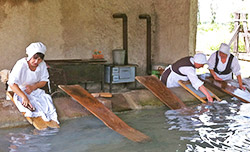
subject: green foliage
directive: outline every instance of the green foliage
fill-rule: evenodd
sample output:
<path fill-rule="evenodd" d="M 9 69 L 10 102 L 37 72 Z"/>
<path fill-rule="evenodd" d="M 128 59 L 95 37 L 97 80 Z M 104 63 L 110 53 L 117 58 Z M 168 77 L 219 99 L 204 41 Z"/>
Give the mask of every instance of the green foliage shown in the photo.
<path fill-rule="evenodd" d="M 211 45 L 209 48 L 209 50 L 214 51 L 219 50 L 220 44 L 216 45 Z"/>
<path fill-rule="evenodd" d="M 206 46 L 205 44 L 204 47 L 207 47 L 203 49 L 208 50 L 214 51 L 219 50 L 220 44 L 223 43 L 228 43 L 226 42 L 230 40 L 230 37 L 228 37 L 228 34 L 224 34 L 220 32 L 226 31 L 224 32 L 232 33 L 232 32 L 234 28 L 234 23 L 232 22 L 229 24 L 223 24 L 213 23 L 215 24 L 207 23 L 199 24 L 197 28 L 197 32 L 201 35 L 213 36 L 213 39 L 220 39 L 217 41 L 210 40 L 209 42 L 205 42 Z M 241 52 L 245 52 L 245 48 L 244 39 L 243 41 L 241 34 L 239 40 L 239 44 L 238 51 Z M 203 41 L 204 43 L 204 40 L 208 40 L 210 38 L 208 37 L 202 37 L 204 38 Z M 233 45 L 231 45 L 231 50 L 233 50 Z M 224 37 L 223 39 L 219 38 L 217 37 Z M 208 33 L 213 33 L 211 34 L 206 34 Z"/>
<path fill-rule="evenodd" d="M 245 45 L 243 40 L 239 40 L 239 44 L 238 51 L 241 52 L 246 52 L 245 49 Z"/>
<path fill-rule="evenodd" d="M 230 17 L 232 20 L 233 21 L 229 23 L 229 29 L 230 33 L 233 32 L 234 28 L 234 21 L 233 23 L 234 18 L 234 14 L 232 13 L 231 12 Z"/>
<path fill-rule="evenodd" d="M 214 2 L 214 0 L 212 0 L 210 4 L 210 8 L 211 18 L 211 24 L 217 23 L 216 22 L 216 16 L 218 8 L 217 3 Z"/>
<path fill-rule="evenodd" d="M 219 30 L 221 25 L 217 24 L 218 23 L 214 23 L 212 24 L 202 24 L 198 25 L 198 31 L 206 32 Z"/>
<path fill-rule="evenodd" d="M 238 50 L 240 52 L 245 52 L 245 46 L 244 41 L 240 40 L 239 39 L 239 43 Z M 216 45 L 212 45 L 208 48 L 210 49 L 208 50 L 215 51 L 219 50 L 220 44 Z M 232 51 L 234 46 L 233 45 L 230 46 L 231 48 Z"/>

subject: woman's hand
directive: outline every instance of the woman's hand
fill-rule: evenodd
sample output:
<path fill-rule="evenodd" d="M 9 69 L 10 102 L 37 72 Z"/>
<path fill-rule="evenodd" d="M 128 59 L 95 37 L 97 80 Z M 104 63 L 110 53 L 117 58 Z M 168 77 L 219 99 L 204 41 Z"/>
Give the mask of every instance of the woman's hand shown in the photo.
<path fill-rule="evenodd" d="M 35 85 L 27 85 L 25 91 L 27 94 L 31 94 L 32 91 L 36 89 L 37 89 Z"/>
<path fill-rule="evenodd" d="M 33 112 L 34 110 L 35 112 L 35 109 L 32 105 L 27 97 L 26 96 L 22 98 L 22 105 L 26 108 Z"/>
<path fill-rule="evenodd" d="M 245 88 L 242 84 L 241 86 L 239 86 L 241 90 L 246 90 L 246 86 Z"/>
<path fill-rule="evenodd" d="M 222 79 L 218 77 L 216 73 L 215 74 L 214 70 L 210 69 L 209 70 L 211 74 L 215 80 L 222 81 Z"/>
<path fill-rule="evenodd" d="M 242 90 L 246 90 L 246 89 L 243 85 L 243 84 L 242 80 L 241 75 L 237 75 L 239 76 L 236 76 L 239 84 L 239 88 Z"/>
<path fill-rule="evenodd" d="M 209 95 L 210 96 L 207 96 L 208 103 L 209 102 L 213 102 L 213 98 Z"/>
<path fill-rule="evenodd" d="M 24 92 L 20 89 L 18 85 L 14 83 L 15 84 L 9 85 L 13 92 L 14 92 L 19 96 L 22 98 L 22 105 L 27 108 L 31 111 L 35 111 L 35 109 L 31 104 L 28 98 Z"/>
<path fill-rule="evenodd" d="M 207 90 L 204 86 L 205 85 L 201 85 L 199 88 L 200 91 L 206 95 L 208 102 L 213 102 L 213 99 Z"/>
<path fill-rule="evenodd" d="M 45 87 L 44 86 L 48 83 L 45 81 L 41 81 L 39 82 L 38 82 L 32 85 L 27 85 L 25 91 L 27 94 L 31 94 L 31 92 L 39 88 Z"/>
<path fill-rule="evenodd" d="M 215 80 L 220 81 L 224 81 L 216 75 L 214 76 L 213 76 Z"/>
<path fill-rule="evenodd" d="M 28 107 L 34 108 L 33 107 L 30 102 L 28 98 L 26 97 L 28 96 L 26 96 L 22 98 L 22 105 L 27 108 L 30 109 Z"/>

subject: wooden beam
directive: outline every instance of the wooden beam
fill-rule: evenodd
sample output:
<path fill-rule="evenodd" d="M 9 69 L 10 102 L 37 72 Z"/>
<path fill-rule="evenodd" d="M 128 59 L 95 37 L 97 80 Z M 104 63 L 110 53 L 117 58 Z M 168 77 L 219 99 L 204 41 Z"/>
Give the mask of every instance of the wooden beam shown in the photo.
<path fill-rule="evenodd" d="M 139 131 L 129 126 L 117 116 L 107 108 L 89 93 L 83 88 L 79 85 L 59 85 L 59 88 L 63 90 L 65 92 L 72 97 L 84 107 L 88 110 L 94 115 L 98 118 L 107 126 L 125 137 L 133 141 L 138 142 L 142 142 L 150 140 L 150 138 Z"/>
<path fill-rule="evenodd" d="M 138 81 L 148 89 L 163 103 L 171 109 L 180 109 L 186 107 L 184 103 L 168 88 L 157 78 L 153 76 L 136 76 L 136 80 Z"/>
<path fill-rule="evenodd" d="M 193 90 L 195 89 L 191 86 L 191 82 L 189 81 L 185 81 L 179 80 L 178 83 L 185 89 L 199 100 L 203 103 L 208 103 L 203 99 L 206 99 L 206 96 L 199 90 Z M 212 91 L 205 87 L 211 96 L 211 97 L 216 99 L 217 101 L 221 101 L 221 99 L 212 92 Z M 191 89 L 192 88 L 194 89 Z"/>
<path fill-rule="evenodd" d="M 227 83 L 226 81 L 219 81 L 215 80 L 211 77 L 207 77 L 209 78 L 202 79 L 206 82 L 228 94 L 239 99 L 240 100 L 246 103 L 250 103 L 250 99 L 246 99 L 243 97 L 237 94 L 236 95 L 236 91 L 240 91 L 240 89 Z"/>

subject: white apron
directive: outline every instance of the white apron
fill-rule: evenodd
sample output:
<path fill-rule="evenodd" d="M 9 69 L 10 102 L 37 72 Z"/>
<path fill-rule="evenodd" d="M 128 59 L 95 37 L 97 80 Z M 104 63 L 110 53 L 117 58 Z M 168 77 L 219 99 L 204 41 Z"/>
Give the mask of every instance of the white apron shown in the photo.
<path fill-rule="evenodd" d="M 22 105 L 22 98 L 20 97 L 16 94 L 14 94 L 14 101 L 16 105 L 20 112 L 25 112 L 25 117 L 37 117 L 41 116 L 44 121 L 48 121 L 53 120 L 57 122 L 59 125 L 59 123 L 57 119 L 57 115 L 55 107 L 53 106 L 53 102 L 51 96 L 45 93 L 45 91 L 41 89 L 37 89 L 33 91 L 31 91 L 33 92 L 29 95 L 25 93 L 28 98 L 30 101 L 33 107 L 37 108 L 36 109 L 33 113 Z"/>
<path fill-rule="evenodd" d="M 44 61 L 40 63 L 36 70 L 35 71 L 31 71 L 28 66 L 28 64 L 25 58 L 18 60 L 17 62 L 13 68 L 10 74 L 8 82 L 9 85 L 16 84 L 17 84 L 22 91 L 26 94 L 32 105 L 32 106 L 36 108 L 36 109 L 33 113 L 22 105 L 22 98 L 20 97 L 16 94 L 14 94 L 14 101 L 16 105 L 20 112 L 25 112 L 25 117 L 37 117 L 41 116 L 44 121 L 48 121 L 53 120 L 57 122 L 59 124 L 55 107 L 54 107 L 52 99 L 50 95 L 45 93 L 45 91 L 41 89 L 37 89 L 33 91 L 32 92 L 32 93 L 28 95 L 24 90 L 26 85 L 31 85 L 38 82 L 43 81 L 49 82 L 49 75 L 47 69 L 46 63 Z"/>
<path fill-rule="evenodd" d="M 201 85 L 203 85 L 204 82 L 202 81 L 197 77 L 195 69 L 192 67 L 186 66 L 188 67 L 183 66 L 185 67 L 180 67 L 180 69 L 179 70 L 184 74 L 188 76 L 183 76 L 176 73 L 172 70 L 172 66 L 170 64 L 169 66 L 165 68 L 166 71 L 169 67 L 171 70 L 171 72 L 168 77 L 166 83 L 166 87 L 170 88 L 174 87 L 178 87 L 181 85 L 177 82 L 180 80 L 185 81 L 189 80 L 194 88 L 197 90 L 198 90 Z"/>

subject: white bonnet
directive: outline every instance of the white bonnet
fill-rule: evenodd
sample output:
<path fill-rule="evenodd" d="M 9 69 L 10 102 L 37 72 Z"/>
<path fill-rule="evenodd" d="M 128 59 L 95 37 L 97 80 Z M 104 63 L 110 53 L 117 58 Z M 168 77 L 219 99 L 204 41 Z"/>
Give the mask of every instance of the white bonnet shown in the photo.
<path fill-rule="evenodd" d="M 46 50 L 46 46 L 41 42 L 34 42 L 36 43 L 31 43 L 26 49 L 26 54 L 28 55 L 27 60 L 28 62 L 33 56 L 34 55 L 37 53 L 41 53 L 45 55 Z"/>
<path fill-rule="evenodd" d="M 207 59 L 205 54 L 201 53 L 198 53 L 194 55 L 194 62 L 200 64 L 206 64 L 207 63 Z"/>
<path fill-rule="evenodd" d="M 223 53 L 228 55 L 229 54 L 230 54 L 229 50 L 230 52 L 230 46 L 224 43 L 221 43 L 219 50 L 220 51 Z"/>

